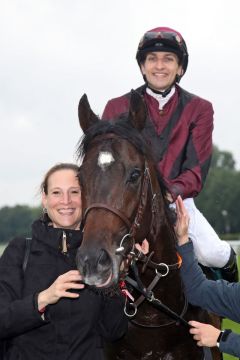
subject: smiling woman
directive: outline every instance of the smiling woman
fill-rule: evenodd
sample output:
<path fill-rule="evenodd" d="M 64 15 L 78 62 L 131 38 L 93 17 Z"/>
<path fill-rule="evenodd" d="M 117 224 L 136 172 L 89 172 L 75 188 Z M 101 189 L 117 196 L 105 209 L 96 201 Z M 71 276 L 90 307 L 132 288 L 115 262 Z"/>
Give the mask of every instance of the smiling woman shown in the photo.
<path fill-rule="evenodd" d="M 103 342 L 112 341 L 122 336 L 127 328 L 127 321 L 123 312 L 124 300 L 122 295 L 116 294 L 111 297 L 106 298 L 86 288 L 81 281 L 82 277 L 75 265 L 76 252 L 81 243 L 82 238 L 81 223 L 82 214 L 81 191 L 78 180 L 78 166 L 74 164 L 63 163 L 53 167 L 47 172 L 41 185 L 42 199 L 44 210 L 43 217 L 33 222 L 31 246 L 27 266 L 23 274 L 22 268 L 26 244 L 25 238 L 15 238 L 8 245 L 0 259 L 0 341 L 4 340 L 4 355 L 0 353 L 0 359 L 14 360 L 20 358 L 27 360 L 34 358 L 45 360 L 70 358 L 74 360 L 103 360 Z"/>
<path fill-rule="evenodd" d="M 52 222 L 53 228 L 62 227 L 70 229 L 79 230 L 82 212 L 81 203 L 81 192 L 79 183 L 76 175 L 77 173 L 77 166 L 70 164 L 62 168 L 62 164 L 57 166 L 47 173 L 42 185 L 42 203 L 44 208 Z"/>

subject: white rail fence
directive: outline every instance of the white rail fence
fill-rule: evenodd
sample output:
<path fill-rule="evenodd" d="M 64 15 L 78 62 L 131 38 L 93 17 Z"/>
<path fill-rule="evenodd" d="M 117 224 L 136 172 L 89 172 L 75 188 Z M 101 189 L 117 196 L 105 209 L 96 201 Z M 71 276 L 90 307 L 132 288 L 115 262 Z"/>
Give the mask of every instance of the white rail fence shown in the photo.
<path fill-rule="evenodd" d="M 240 256 L 240 240 L 229 240 L 228 242 L 232 247 L 238 256 L 239 254 Z"/>

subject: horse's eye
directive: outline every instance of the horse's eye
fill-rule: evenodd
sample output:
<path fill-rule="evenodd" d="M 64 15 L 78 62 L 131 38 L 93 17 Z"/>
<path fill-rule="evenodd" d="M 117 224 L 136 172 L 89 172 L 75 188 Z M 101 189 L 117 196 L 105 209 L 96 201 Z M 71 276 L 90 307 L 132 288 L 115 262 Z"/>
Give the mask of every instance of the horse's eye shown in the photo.
<path fill-rule="evenodd" d="M 129 181 L 129 182 L 134 183 L 138 180 L 141 174 L 140 170 L 136 169 L 130 174 Z"/>

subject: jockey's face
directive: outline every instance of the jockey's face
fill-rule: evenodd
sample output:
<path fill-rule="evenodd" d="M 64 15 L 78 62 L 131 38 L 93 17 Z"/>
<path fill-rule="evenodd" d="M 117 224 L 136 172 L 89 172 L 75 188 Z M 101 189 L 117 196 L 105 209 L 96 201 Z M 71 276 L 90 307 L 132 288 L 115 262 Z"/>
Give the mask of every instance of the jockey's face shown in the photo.
<path fill-rule="evenodd" d="M 147 54 L 145 62 L 141 66 L 141 70 L 143 75 L 145 75 L 148 84 L 152 88 L 158 91 L 163 91 L 172 85 L 175 81 L 176 75 L 182 75 L 182 68 L 179 64 L 177 55 L 173 53 L 169 52 L 152 52 Z"/>

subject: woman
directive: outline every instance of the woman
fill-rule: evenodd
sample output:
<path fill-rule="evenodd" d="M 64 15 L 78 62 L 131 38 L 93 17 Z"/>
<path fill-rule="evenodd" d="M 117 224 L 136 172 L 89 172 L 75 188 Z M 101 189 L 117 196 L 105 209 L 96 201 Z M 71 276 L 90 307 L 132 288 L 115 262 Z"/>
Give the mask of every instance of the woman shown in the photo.
<path fill-rule="evenodd" d="M 198 264 L 194 254 L 192 241 L 188 239 L 188 231 L 189 217 L 180 196 L 176 200 L 177 216 L 176 231 L 178 239 L 178 250 L 183 260 L 181 270 L 182 278 L 185 286 L 187 297 L 190 303 L 201 307 L 220 316 L 225 317 L 240 323 L 240 283 L 229 283 L 224 280 L 213 281 L 206 278 Z M 227 353 L 240 358 L 240 335 L 234 333 L 230 330 L 221 331 L 208 324 L 200 323 L 196 321 L 190 321 L 189 323 L 192 327 L 190 331 L 199 346 L 206 346 L 211 347 L 218 346 L 221 352 Z"/>
<path fill-rule="evenodd" d="M 103 359 L 103 342 L 115 340 L 123 335 L 127 328 L 127 320 L 123 312 L 124 300 L 121 295 L 115 295 L 111 297 L 105 297 L 94 292 L 84 286 L 81 282 L 81 275 L 76 269 L 75 260 L 76 250 L 80 246 L 82 233 L 80 229 L 81 217 L 81 192 L 77 176 L 78 168 L 75 164 L 58 164 L 50 169 L 45 176 L 41 186 L 44 217 L 34 222 L 32 226 L 32 235 L 31 246 L 26 269 L 22 271 L 26 247 L 26 238 L 14 238 L 5 250 L 0 260 L 0 339 L 5 341 L 5 355 L 0 358 L 6 360 L 58 359 L 85 360 Z"/>

